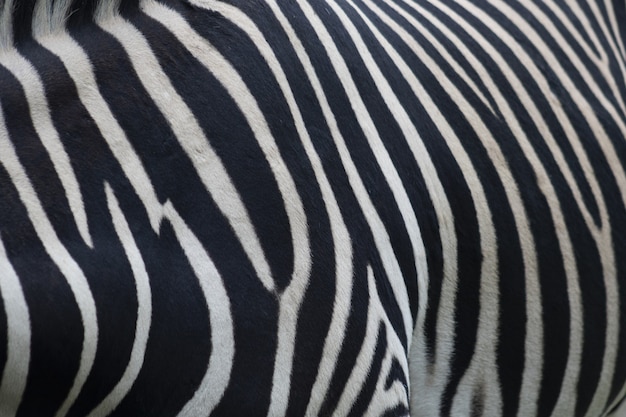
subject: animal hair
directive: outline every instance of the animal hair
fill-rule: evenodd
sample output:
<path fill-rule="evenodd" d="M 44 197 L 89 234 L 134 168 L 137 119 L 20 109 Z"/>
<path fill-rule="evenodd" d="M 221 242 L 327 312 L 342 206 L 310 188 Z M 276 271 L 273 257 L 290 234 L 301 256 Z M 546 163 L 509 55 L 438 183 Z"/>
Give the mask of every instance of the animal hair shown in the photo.
<path fill-rule="evenodd" d="M 35 39 L 74 27 L 105 18 L 113 13 L 124 12 L 138 7 L 139 0 L 0 0 L 0 51 L 10 49 L 18 45 L 24 40 Z"/>

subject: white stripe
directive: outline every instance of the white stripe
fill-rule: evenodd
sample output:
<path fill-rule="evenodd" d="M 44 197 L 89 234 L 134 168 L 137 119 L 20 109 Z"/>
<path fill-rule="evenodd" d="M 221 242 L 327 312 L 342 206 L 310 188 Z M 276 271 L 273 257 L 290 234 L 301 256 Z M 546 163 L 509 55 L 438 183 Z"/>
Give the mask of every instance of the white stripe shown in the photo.
<path fill-rule="evenodd" d="M 83 272 L 59 239 L 39 200 L 35 191 L 23 167 L 19 161 L 7 131 L 3 112 L 0 113 L 0 162 L 6 169 L 25 207 L 32 224 L 46 251 L 65 277 L 76 300 L 81 316 L 84 333 L 79 366 L 72 386 L 65 400 L 56 414 L 57 417 L 64 416 L 78 395 L 90 372 L 94 362 L 98 338 L 98 327 L 95 303 L 86 278 Z"/>
<path fill-rule="evenodd" d="M 393 9 L 411 24 L 436 50 L 470 88 L 490 111 L 495 115 L 495 110 L 491 107 L 491 103 L 487 99 L 484 94 L 454 57 L 447 50 L 436 37 L 435 35 L 428 30 L 416 19 L 405 10 L 398 6 L 396 2 L 388 0 L 384 0 L 385 4 Z M 467 47 L 458 40 L 454 33 L 445 27 L 437 27 L 457 47 L 472 66 L 475 71 L 477 66 L 477 58 L 470 53 Z M 431 61 L 433 59 L 420 44 L 414 41 L 411 46 L 419 50 L 419 56 L 428 56 Z M 387 16 L 385 20 L 394 22 L 397 27 L 394 31 L 398 32 L 401 27 L 391 18 Z M 412 38 L 405 30 L 401 31 L 407 34 L 408 38 L 401 38 L 405 40 Z M 415 7 L 419 7 L 416 3 Z M 427 67 L 433 71 L 431 67 Z"/>
<path fill-rule="evenodd" d="M 512 8 L 504 4 L 494 6 L 514 22 L 538 48 L 539 52 L 545 59 L 557 75 L 567 91 L 572 97 L 594 133 L 595 137 L 605 154 L 616 152 L 607 134 L 588 101 L 580 92 L 549 47 L 535 30 Z M 612 117 L 622 132 L 626 137 L 626 126 L 617 111 L 606 97 L 582 61 L 574 52 L 571 47 L 551 23 L 545 23 L 546 28 L 551 34 L 576 68 L 579 74 L 598 100 Z M 607 216 L 601 192 L 588 156 L 575 129 L 571 127 L 568 116 L 561 110 L 555 109 L 560 122 L 564 124 L 566 132 L 594 196 L 604 217 L 600 220 L 605 221 Z M 551 96 L 549 85 L 541 71 L 536 67 L 533 61 L 509 33 L 499 26 L 494 26 L 493 30 L 513 42 L 507 44 L 520 58 L 529 68 L 547 98 Z M 554 144 L 550 149 L 557 155 L 560 168 L 567 176 L 568 184 L 575 193 L 575 198 L 589 228 L 593 233 L 599 233 L 583 200 L 577 184 L 570 172 L 569 167 L 558 146 Z M 607 159 L 622 191 L 626 192 L 626 178 L 623 167 L 616 156 Z M 542 16 L 541 12 L 530 5 L 525 6 L 531 12 Z M 626 207 L 626 196 L 622 196 L 622 200 Z M 611 83 L 609 78 L 607 82 Z"/>
<path fill-rule="evenodd" d="M 180 243 L 198 279 L 209 310 L 212 349 L 206 372 L 194 395 L 186 404 L 178 415 L 182 417 L 190 416 L 209 415 L 221 399 L 228 385 L 233 364 L 235 351 L 234 336 L 234 328 L 230 308 L 230 300 L 225 288 L 222 278 L 202 244 L 174 208 L 169 201 L 164 204 L 164 217 L 169 220 Z"/>
<path fill-rule="evenodd" d="M 0 237 L 0 296 L 4 305 L 4 309 L 6 316 L 7 343 L 6 360 L 0 381 L 0 415 L 7 417 L 15 416 L 22 399 L 26 385 L 30 361 L 31 337 L 31 325 L 28 307 L 19 278 L 9 260 L 2 240 Z"/>
<path fill-rule="evenodd" d="M 537 158 L 533 157 L 530 161 L 538 175 L 545 179 L 537 182 L 546 198 L 555 227 L 563 260 L 568 286 L 568 296 L 570 307 L 570 335 L 568 361 L 560 402 L 555 413 L 573 413 L 575 389 L 578 378 L 582 348 L 582 308 L 577 267 L 572 245 L 561 207 L 547 173 Z M 442 3 L 433 1 L 436 6 L 457 20 L 473 39 L 477 41 L 486 52 L 495 60 L 526 107 L 545 138 L 549 146 L 554 142 L 549 130 L 539 111 L 519 80 L 503 58 L 487 40 L 462 18 Z M 535 399 L 537 388 L 529 386 L 537 376 L 523 380 L 522 396 L 530 394 Z M 491 22 L 490 27 L 500 27 L 486 15 L 467 3 L 463 3 L 465 8 L 469 8 L 484 21 Z M 526 401 L 527 397 L 521 397 L 520 412 L 530 412 L 535 409 L 536 403 L 530 403 Z M 562 159 L 559 147 L 555 145 L 550 147 L 557 162 Z M 507 45 L 516 44 L 514 40 L 499 31 L 499 36 L 504 37 Z M 561 122 L 568 122 L 563 126 L 568 131 L 574 131 L 566 117 L 561 117 Z M 532 68 L 532 60 L 528 57 L 523 57 L 523 62 L 527 63 L 528 67 Z M 533 154 L 532 147 L 526 145 L 527 157 Z M 568 168 L 563 159 L 561 169 L 567 173 Z M 539 73 L 536 78 L 540 83 L 545 81 Z M 556 106 L 555 110 L 557 117 L 563 111 Z M 517 123 L 514 118 L 508 117 L 509 123 L 513 122 Z M 532 376 L 525 373 L 524 378 Z M 524 145 L 524 141 L 520 141 L 520 145 Z M 585 211 L 584 205 L 580 210 Z M 530 369 L 529 365 L 524 369 Z"/>
<path fill-rule="evenodd" d="M 52 121 L 44 87 L 40 76 L 30 63 L 16 51 L 2 55 L 2 65 L 7 69 L 18 79 L 24 90 L 34 128 L 49 156 L 62 185 L 79 232 L 86 244 L 92 249 L 93 245 L 88 226 L 87 218 L 78 181 L 66 152 Z"/>
<path fill-rule="evenodd" d="M 105 182 L 105 193 L 114 228 L 123 246 L 126 257 L 130 263 L 134 278 L 138 305 L 134 340 L 128 364 L 122 376 L 116 385 L 100 404 L 90 412 L 89 417 L 104 416 L 110 414 L 119 404 L 131 389 L 141 369 L 144 359 L 152 317 L 152 298 L 149 279 L 143 259 L 135 241 L 127 221 L 109 184 Z"/>
<path fill-rule="evenodd" d="M 365 415 L 375 417 L 383 415 L 383 411 L 402 405 L 408 409 L 410 405 L 409 399 L 411 380 L 406 380 L 409 384 L 408 391 L 398 379 L 387 389 L 385 388 L 387 377 L 389 374 L 393 358 L 397 359 L 401 367 L 405 377 L 410 375 L 407 374 L 408 364 L 408 359 L 401 342 L 381 303 L 378 293 L 377 295 L 375 277 L 370 265 L 368 267 L 368 286 L 370 291 L 374 291 L 375 302 L 374 306 L 379 318 L 373 321 L 383 324 L 385 329 L 387 341 L 387 346 L 385 355 L 379 375 L 379 379 Z"/>
<path fill-rule="evenodd" d="M 393 274 L 399 274 L 399 267 L 394 257 L 385 257 L 385 253 L 392 253 L 389 243 L 389 237 L 370 199 L 351 157 L 328 102 L 310 59 L 295 32 L 275 2 L 269 1 L 268 3 L 291 41 L 315 92 L 316 96 L 328 125 L 350 183 L 354 190 L 359 204 L 374 235 L 377 239 L 375 243 L 379 251 L 383 256 L 383 261 L 387 261 L 386 268 Z M 447 230 L 445 226 L 452 222 L 452 215 L 439 216 L 442 224 L 442 230 Z M 438 183 L 439 189 L 443 189 L 437 179 L 436 175 L 426 176 L 426 184 Z M 429 160 L 425 164 L 431 173 L 435 171 Z M 453 234 L 449 242 L 456 242 Z M 215 3 L 207 3 L 209 8 Z M 421 155 L 427 155 L 424 150 Z"/>
<path fill-rule="evenodd" d="M 626 67 L 626 50 L 621 32 L 624 27 L 624 21 L 618 22 L 615 14 L 615 10 L 610 0 L 605 0 L 605 6 L 608 11 L 609 15 L 609 20 L 612 27 L 612 34 L 609 34 L 607 37 L 610 41 L 617 40 L 619 51 L 611 41 L 611 45 L 622 69 L 622 74 L 624 74 L 624 81 L 626 81 L 626 70 L 623 68 Z M 620 52 L 621 54 L 622 61 L 619 61 Z M 609 36 L 613 34 L 613 37 Z"/>
<path fill-rule="evenodd" d="M 619 91 L 614 83 L 613 75 L 610 69 L 610 64 L 617 64 L 621 72 L 622 77 L 621 82 L 623 83 L 626 78 L 626 64 L 624 52 L 624 45 L 618 25 L 615 18 L 615 11 L 611 0 L 604 0 L 605 9 L 608 14 L 609 23 L 606 20 L 607 15 L 601 12 L 597 1 L 591 1 L 587 3 L 589 6 L 597 24 L 600 28 L 599 32 L 603 34 L 611 50 L 614 59 L 610 61 L 606 59 L 605 64 L 599 68 L 605 76 L 610 86 L 615 88 L 615 92 Z M 568 2 L 576 13 L 578 20 L 584 22 L 588 33 L 590 37 L 597 37 L 598 30 L 593 26 L 589 25 L 587 14 L 580 9 L 580 5 L 575 2 Z M 615 95 L 622 108 L 622 112 L 626 112 L 621 95 Z M 611 33 L 607 25 L 607 22 L 615 32 Z M 598 46 L 598 50 L 602 50 L 602 46 Z M 614 43 L 617 38 L 617 45 Z M 614 39 L 613 35 L 616 35 Z"/>
<path fill-rule="evenodd" d="M 386 380 L 390 372 L 394 357 L 392 351 L 388 349 L 386 352 L 381 365 L 376 386 L 366 410 L 363 414 L 364 417 L 378 417 L 386 415 L 390 415 L 388 411 L 401 406 L 408 408 L 406 388 L 399 380 L 395 380 L 388 388 L 385 388 Z M 389 328 L 386 327 L 387 335 L 389 335 Z"/>
<path fill-rule="evenodd" d="M 582 48 L 588 59 L 595 65 L 595 69 L 603 75 L 621 108 L 622 112 L 626 111 L 624 107 L 624 103 L 615 79 L 612 74 L 611 69 L 612 63 L 598 38 L 598 31 L 591 26 L 587 12 L 582 11 L 579 4 L 571 1 L 567 6 L 576 17 L 587 35 L 593 44 L 595 52 L 568 17 L 563 9 L 564 4 L 558 5 L 552 1 L 545 1 L 544 3 L 573 38 L 578 46 Z M 559 44 L 577 68 L 581 70 L 580 57 L 574 53 L 569 43 L 564 39 L 554 24 L 553 19 L 545 15 L 536 5 L 527 3 L 519 3 L 529 11 L 541 22 L 543 26 Z M 624 63 L 618 58 L 616 63 L 620 68 L 622 75 L 626 77 Z M 610 36 L 606 38 L 617 58 L 618 54 Z M 597 10 L 595 3 L 590 1 L 591 8 Z"/>

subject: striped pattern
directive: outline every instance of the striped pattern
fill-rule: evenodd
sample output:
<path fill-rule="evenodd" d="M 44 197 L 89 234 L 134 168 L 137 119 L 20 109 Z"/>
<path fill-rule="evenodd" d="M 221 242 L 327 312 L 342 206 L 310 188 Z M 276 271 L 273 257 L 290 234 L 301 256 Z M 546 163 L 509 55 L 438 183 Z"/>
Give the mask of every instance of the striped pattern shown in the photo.
<path fill-rule="evenodd" d="M 0 0 L 0 362 L 0 416 L 272 415 L 435 416 L 606 416 L 626 394 L 626 139 L 626 14 L 624 2 L 591 0 L 487 0 L 99 1 Z"/>

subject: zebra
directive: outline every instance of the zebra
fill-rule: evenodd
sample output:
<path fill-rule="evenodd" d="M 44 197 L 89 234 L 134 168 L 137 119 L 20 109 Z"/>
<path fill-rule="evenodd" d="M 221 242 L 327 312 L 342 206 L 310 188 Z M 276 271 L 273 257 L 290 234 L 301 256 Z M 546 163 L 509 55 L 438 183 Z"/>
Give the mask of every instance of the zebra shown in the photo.
<path fill-rule="evenodd" d="M 458 416 L 619 416 L 618 406 L 626 395 L 626 104 L 626 4 L 620 0 L 175 0 L 0 0 L 0 412 L 0 416 Z"/>

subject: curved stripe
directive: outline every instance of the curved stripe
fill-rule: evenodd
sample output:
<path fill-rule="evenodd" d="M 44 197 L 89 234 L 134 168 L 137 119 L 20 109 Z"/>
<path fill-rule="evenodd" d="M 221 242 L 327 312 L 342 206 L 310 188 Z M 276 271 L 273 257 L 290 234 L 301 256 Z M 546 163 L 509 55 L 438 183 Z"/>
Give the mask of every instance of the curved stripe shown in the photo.
<path fill-rule="evenodd" d="M 623 77 L 622 82 L 626 81 L 626 51 L 624 47 L 624 43 L 620 31 L 620 27 L 617 21 L 615 13 L 615 7 L 612 1 L 620 1 L 618 0 L 604 0 L 605 9 L 608 16 L 608 22 L 606 22 L 604 14 L 600 12 L 597 1 L 591 1 L 588 3 L 590 8 L 601 31 L 610 47 L 615 59 L 613 63 L 617 63 Z M 576 18 L 582 21 L 588 16 L 580 10 Z M 588 31 L 595 37 L 596 33 L 592 27 L 588 26 Z M 626 112 L 621 96 L 617 98 L 622 106 L 622 110 Z M 610 31 L 608 25 L 612 26 Z M 622 59 L 620 59 L 620 53 Z"/>
<path fill-rule="evenodd" d="M 374 352 L 376 347 L 378 330 L 384 313 L 376 288 L 372 269 L 369 264 L 367 267 L 367 277 L 369 297 L 369 301 L 367 310 L 366 327 L 365 334 L 355 364 L 345 385 L 333 415 L 344 416 L 349 415 L 351 409 L 358 396 L 371 368 L 371 361 L 374 356 Z"/>
<path fill-rule="evenodd" d="M 212 348 L 206 372 L 197 390 L 177 416 L 190 417 L 210 414 L 224 394 L 229 382 L 235 353 L 234 328 L 230 306 L 230 301 L 222 278 L 204 247 L 169 201 L 164 204 L 163 209 L 164 218 L 168 219 L 197 277 L 208 307 L 211 333 L 211 344 Z"/>
<path fill-rule="evenodd" d="M 389 411 L 401 407 L 408 409 L 408 401 L 406 388 L 399 380 L 395 380 L 389 387 L 386 387 L 386 378 L 390 371 L 393 364 L 394 354 L 388 349 L 382 361 L 377 383 L 371 400 L 366 410 L 363 414 L 363 417 L 379 417 L 387 415 L 398 415 L 396 414 L 389 414 Z M 387 327 L 387 335 L 389 335 L 389 328 Z"/>
<path fill-rule="evenodd" d="M 31 222 L 46 251 L 66 279 L 78 305 L 83 325 L 83 343 L 80 356 L 79 366 L 72 386 L 65 400 L 57 412 L 55 417 L 61 417 L 65 415 L 79 394 L 90 372 L 94 362 L 98 339 L 98 326 L 95 302 L 87 280 L 83 272 L 59 239 L 23 167 L 19 161 L 16 153 L 7 131 L 3 111 L 0 112 L 0 162 L 7 171 L 25 207 Z"/>
<path fill-rule="evenodd" d="M 423 24 L 405 10 L 400 7 L 395 1 L 384 0 L 385 4 L 396 12 L 410 23 L 412 27 L 418 31 L 435 49 L 452 68 L 456 73 L 467 85 L 487 108 L 489 109 L 492 114 L 497 114 L 490 102 L 481 90 L 454 57 L 439 41 L 435 35 L 425 28 Z M 467 47 L 459 42 L 448 28 L 444 27 L 437 28 L 450 39 L 472 66 L 473 70 L 477 69 L 479 63 L 474 55 L 470 54 Z M 389 15 L 384 15 L 387 26 L 391 27 L 397 33 L 404 33 L 402 38 L 405 42 L 413 38 L 399 25 Z M 415 48 L 419 49 L 419 56 L 428 56 L 431 62 L 433 57 L 417 42 L 411 42 L 410 46 L 415 50 Z M 381 15 L 383 11 L 378 11 L 377 15 Z M 440 68 L 437 72 L 443 74 Z M 393 26 L 388 22 L 394 22 Z M 370 9 L 375 10 L 370 5 Z M 415 7 L 419 7 L 416 3 Z"/>
<path fill-rule="evenodd" d="M 79 184 L 69 157 L 53 124 L 43 82 L 36 70 L 29 62 L 16 51 L 5 54 L 2 58 L 2 65 L 12 73 L 22 85 L 28 104 L 31 118 L 34 128 L 49 156 L 62 185 L 79 232 L 82 238 L 89 247 L 93 249 L 93 243 L 90 234 L 85 210 Z"/>
<path fill-rule="evenodd" d="M 157 234 L 165 212 L 169 213 L 168 217 L 179 234 L 191 239 L 187 234 L 188 229 L 182 220 L 178 221 L 179 217 L 173 208 L 168 208 L 160 204 L 152 184 L 138 156 L 99 91 L 89 87 L 97 84 L 89 58 L 75 41 L 65 33 L 55 35 L 53 41 L 48 38 L 37 39 L 39 43 L 62 60 L 77 88 L 80 100 L 98 126 L 99 130 L 143 204 L 148 214 L 153 229 Z M 192 410 L 196 408 L 214 407 L 224 393 L 219 389 L 215 390 L 211 385 L 216 383 L 225 390 L 228 380 L 234 354 L 234 342 L 227 336 L 232 333 L 232 325 L 220 318 L 215 325 L 224 329 L 225 336 L 220 339 L 224 345 L 218 345 L 220 358 L 210 358 L 209 369 L 195 395 L 190 401 L 187 410 Z M 199 259 L 206 259 L 208 255 L 202 255 L 198 246 L 191 241 L 186 253 L 199 253 Z M 205 280 L 201 280 L 201 287 L 211 293 L 220 294 L 219 289 L 211 289 L 214 284 L 207 284 Z M 201 277 L 206 277 L 206 271 L 202 271 Z M 209 294 L 204 298 L 211 299 Z M 224 304 L 223 297 L 220 304 Z M 220 313 L 219 317 L 226 317 Z"/>
<path fill-rule="evenodd" d="M 389 387 L 385 387 L 387 383 L 386 378 L 389 374 L 390 369 L 394 358 L 399 362 L 405 376 L 408 377 L 408 359 L 398 335 L 393 330 L 393 326 L 383 307 L 378 294 L 374 275 L 371 266 L 368 265 L 368 287 L 373 294 L 374 301 L 371 306 L 373 306 L 378 315 L 376 322 L 383 324 L 386 330 L 387 342 L 387 348 L 380 372 L 378 381 L 370 403 L 365 413 L 365 416 L 377 417 L 383 415 L 384 411 L 392 409 L 399 405 L 403 405 L 408 410 L 410 405 L 410 387 L 405 387 L 399 380 L 395 380 Z"/>
<path fill-rule="evenodd" d="M 263 250 L 245 207 L 222 162 L 211 146 L 197 120 L 164 72 L 144 36 L 132 25 L 120 17 L 98 22 L 100 27 L 118 40 L 126 52 L 142 84 L 170 125 L 176 137 L 197 171 L 200 179 L 231 226 L 253 265 L 260 280 L 269 292 L 273 292 L 275 285 Z M 170 15 L 163 25 L 170 29 L 177 23 Z M 153 16 L 158 20 L 158 16 Z"/>
<path fill-rule="evenodd" d="M 612 242 L 608 217 L 605 204 L 594 177 L 587 157 L 579 141 L 578 136 L 572 128 L 568 138 L 573 141 L 573 147 L 585 170 L 586 177 L 590 181 L 603 221 L 601 230 L 595 226 L 580 196 L 577 184 L 570 176 L 569 169 L 560 164 L 561 169 L 567 173 L 566 177 L 589 229 L 596 242 L 600 254 L 603 270 L 605 290 L 607 301 L 607 323 L 605 349 L 601 374 L 601 380 L 588 412 L 592 415 L 597 414 L 604 406 L 609 394 L 613 371 L 617 353 L 617 334 L 619 323 L 619 303 L 615 270 L 613 263 Z M 604 138 L 608 138 L 601 124 L 582 96 L 556 58 L 535 31 L 517 14 L 506 5 L 498 4 L 499 8 L 521 28 L 538 47 L 541 53 L 559 75 L 565 87 L 587 120 L 589 125 L 593 131 L 622 192 L 622 202 L 625 198 L 626 179 L 624 168 L 619 161 L 612 143 Z M 574 406 L 572 396 L 575 396 L 582 349 L 582 323 L 576 323 L 577 317 L 582 317 L 582 306 L 580 299 L 578 284 L 569 282 L 576 286 L 570 296 L 573 328 L 578 327 L 580 334 L 572 336 L 581 338 L 570 352 L 566 373 L 565 384 L 554 412 L 558 416 L 560 406 L 569 411 Z M 514 38 L 503 28 L 484 13 L 468 3 L 463 2 L 468 10 L 488 23 L 508 45 L 513 48 L 537 79 L 545 95 L 549 90 L 548 83 Z M 614 119 L 623 132 L 624 122 L 617 116 L 616 111 L 604 96 L 597 97 Z M 556 146 L 552 149 L 555 154 L 560 156 L 560 150 Z M 592 82 L 590 88 L 597 92 L 597 86 Z M 562 109 L 556 109 L 557 116 Z"/>
<path fill-rule="evenodd" d="M 130 263 L 134 278 L 138 305 L 134 340 L 128 364 L 121 378 L 112 390 L 99 405 L 90 412 L 89 417 L 96 417 L 108 415 L 115 409 L 128 393 L 132 387 L 142 367 L 146 350 L 152 317 L 152 298 L 149 279 L 143 259 L 131 232 L 129 225 L 109 184 L 105 182 L 105 191 L 108 207 L 113 223 L 114 228 L 123 247 L 127 258 Z"/>
<path fill-rule="evenodd" d="M 9 260 L 0 235 L 0 296 L 3 301 L 7 324 L 7 343 L 6 360 L 0 381 L 0 415 L 10 417 L 15 416 L 21 401 L 26 386 L 30 360 L 31 338 L 31 325 L 28 307 L 19 278 Z"/>

